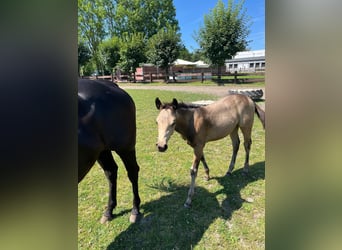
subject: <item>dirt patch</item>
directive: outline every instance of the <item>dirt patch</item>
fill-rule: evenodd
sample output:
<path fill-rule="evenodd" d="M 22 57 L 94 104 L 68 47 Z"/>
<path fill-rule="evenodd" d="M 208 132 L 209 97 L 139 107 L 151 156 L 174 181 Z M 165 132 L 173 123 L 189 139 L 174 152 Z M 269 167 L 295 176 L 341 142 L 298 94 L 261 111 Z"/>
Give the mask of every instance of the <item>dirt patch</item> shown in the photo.
<path fill-rule="evenodd" d="M 239 87 L 221 86 L 191 86 L 183 85 L 179 86 L 175 85 L 167 85 L 155 86 L 141 85 L 119 84 L 119 86 L 123 89 L 142 89 L 146 90 L 150 89 L 155 90 L 174 91 L 185 92 L 199 93 L 210 94 L 214 95 L 218 97 L 222 97 L 228 95 L 230 90 L 244 89 L 245 88 L 243 86 Z M 262 89 L 264 94 L 263 99 L 265 99 L 265 88 L 261 88 L 259 87 L 256 89 Z M 259 103 L 259 104 L 263 109 L 265 108 L 264 103 Z M 250 87 L 245 87 L 247 89 L 253 89 Z"/>
<path fill-rule="evenodd" d="M 119 84 L 120 87 L 124 89 L 152 89 L 156 90 L 177 91 L 186 92 L 201 93 L 212 94 L 218 96 L 218 97 L 222 97 L 228 94 L 229 90 L 242 89 L 245 87 L 240 87 L 218 86 L 188 86 L 184 85 L 180 86 L 170 85 L 161 86 L 135 85 L 123 84 Z M 263 91 L 265 97 L 265 89 L 261 88 Z M 246 89 L 251 89 L 250 87 L 246 87 Z M 258 89 L 260 89 L 259 86 Z"/>

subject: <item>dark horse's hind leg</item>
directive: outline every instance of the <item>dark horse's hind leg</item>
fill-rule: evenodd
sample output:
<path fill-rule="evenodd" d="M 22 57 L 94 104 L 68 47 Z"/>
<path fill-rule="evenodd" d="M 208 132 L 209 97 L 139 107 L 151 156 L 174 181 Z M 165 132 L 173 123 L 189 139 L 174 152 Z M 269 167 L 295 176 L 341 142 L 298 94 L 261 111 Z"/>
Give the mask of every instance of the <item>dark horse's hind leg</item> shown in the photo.
<path fill-rule="evenodd" d="M 138 177 L 139 167 L 136 160 L 136 154 L 135 149 L 131 151 L 119 152 L 117 152 L 121 158 L 124 164 L 127 171 L 128 177 L 132 184 L 133 196 L 133 207 L 131 212 L 130 221 L 131 222 L 133 223 L 137 221 L 140 214 L 139 208 L 140 204 L 140 199 L 138 189 Z"/>
<path fill-rule="evenodd" d="M 117 203 L 116 195 L 117 191 L 117 173 L 118 167 L 112 155 L 111 151 L 107 150 L 109 151 L 103 151 L 99 156 L 98 161 L 100 165 L 103 169 L 108 181 L 109 185 L 109 194 L 108 205 L 101 219 L 101 223 L 104 223 L 113 219 L 113 209 L 116 207 Z"/>

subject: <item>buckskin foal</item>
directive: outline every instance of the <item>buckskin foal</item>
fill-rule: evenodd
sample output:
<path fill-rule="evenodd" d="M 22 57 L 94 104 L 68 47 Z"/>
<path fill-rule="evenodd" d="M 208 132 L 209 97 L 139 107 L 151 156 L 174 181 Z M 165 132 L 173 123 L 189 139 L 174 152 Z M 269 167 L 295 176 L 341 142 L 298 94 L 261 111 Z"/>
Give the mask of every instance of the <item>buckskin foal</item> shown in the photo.
<path fill-rule="evenodd" d="M 206 106 L 202 106 L 190 104 L 180 103 L 175 99 L 170 103 L 162 103 L 157 97 L 155 100 L 155 105 L 160 112 L 157 118 L 158 130 L 158 137 L 157 148 L 161 153 L 167 150 L 167 143 L 175 129 L 181 135 L 194 150 L 194 159 L 190 171 L 191 179 L 191 183 L 187 198 L 184 206 L 191 207 L 192 197 L 194 193 L 195 181 L 197 174 L 200 161 L 203 163 L 206 175 L 206 179 L 210 179 L 209 172 L 209 168 L 206 162 L 203 151 L 206 142 L 220 139 L 230 135 L 233 147 L 233 152 L 228 170 L 227 175 L 231 174 L 235 164 L 236 158 L 240 143 L 238 132 L 239 127 L 242 132 L 244 139 L 244 146 L 246 153 L 244 168 L 244 172 L 248 172 L 249 166 L 249 154 L 252 142 L 251 135 L 255 112 L 257 114 L 265 129 L 265 112 L 247 96 L 239 94 L 232 94 Z"/>

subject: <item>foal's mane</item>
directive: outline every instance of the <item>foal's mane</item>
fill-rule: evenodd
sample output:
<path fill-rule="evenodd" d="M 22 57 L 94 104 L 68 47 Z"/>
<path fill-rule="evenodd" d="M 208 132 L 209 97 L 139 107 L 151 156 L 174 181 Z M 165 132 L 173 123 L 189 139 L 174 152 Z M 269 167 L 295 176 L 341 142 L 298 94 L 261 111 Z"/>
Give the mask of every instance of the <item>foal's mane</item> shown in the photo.
<path fill-rule="evenodd" d="M 198 108 L 202 106 L 206 106 L 207 105 L 200 104 L 186 103 L 182 102 L 178 102 L 177 109 L 194 109 Z M 171 103 L 165 103 L 162 105 L 162 109 L 164 109 L 173 107 L 173 103 L 169 102 Z"/>

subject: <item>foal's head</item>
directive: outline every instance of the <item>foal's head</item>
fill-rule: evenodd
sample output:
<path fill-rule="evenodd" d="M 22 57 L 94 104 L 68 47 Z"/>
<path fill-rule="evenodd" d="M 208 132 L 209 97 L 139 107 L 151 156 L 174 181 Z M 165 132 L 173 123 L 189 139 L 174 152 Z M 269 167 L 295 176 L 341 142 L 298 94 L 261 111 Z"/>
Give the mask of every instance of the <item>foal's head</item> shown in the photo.
<path fill-rule="evenodd" d="M 173 99 L 172 103 L 166 104 L 162 104 L 158 97 L 155 100 L 155 104 L 157 108 L 160 112 L 156 120 L 156 121 L 158 125 L 158 141 L 156 144 L 157 147 L 160 152 L 163 152 L 167 150 L 167 143 L 173 133 L 175 129 L 176 123 L 176 110 L 178 106 L 178 103 L 176 99 Z"/>

